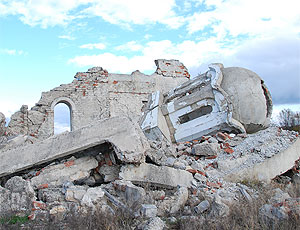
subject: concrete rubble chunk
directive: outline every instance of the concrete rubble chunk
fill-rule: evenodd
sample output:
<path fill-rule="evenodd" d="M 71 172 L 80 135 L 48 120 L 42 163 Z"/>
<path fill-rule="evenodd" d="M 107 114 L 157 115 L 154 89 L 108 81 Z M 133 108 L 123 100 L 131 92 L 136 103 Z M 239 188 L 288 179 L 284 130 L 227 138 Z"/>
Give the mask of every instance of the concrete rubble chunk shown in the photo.
<path fill-rule="evenodd" d="M 105 195 L 104 191 L 100 188 L 98 187 L 94 187 L 96 188 L 89 188 L 86 192 L 82 198 L 81 203 L 81 205 L 86 206 L 91 208 L 95 208 L 96 206 L 106 204 L 106 200 L 104 195 Z"/>
<path fill-rule="evenodd" d="M 65 193 L 65 200 L 67 201 L 80 202 L 86 193 L 86 192 L 88 188 L 83 186 L 74 186 L 67 188 L 67 189 Z"/>
<path fill-rule="evenodd" d="M 8 180 L 5 186 L 7 188 L 4 188 L 0 186 L 0 217 L 7 214 L 12 213 L 16 213 L 22 215 L 24 215 L 31 211 L 31 210 L 33 206 L 33 202 L 36 200 L 35 193 L 29 182 L 25 180 L 18 176 L 16 176 Z"/>
<path fill-rule="evenodd" d="M 143 217 L 152 218 L 150 217 L 155 217 L 157 214 L 157 207 L 155 205 L 151 204 L 142 204 L 141 209 L 140 207 L 140 212 Z"/>
<path fill-rule="evenodd" d="M 6 118 L 4 114 L 1 112 L 0 113 L 0 136 L 4 135 L 5 133 L 6 128 L 5 127 L 6 122 Z"/>
<path fill-rule="evenodd" d="M 187 69 L 180 61 L 172 59 L 170 60 L 160 59 L 154 60 L 157 67 L 156 73 L 159 74 L 160 74 L 166 77 L 183 77 L 190 78 L 190 74 L 189 74 Z"/>
<path fill-rule="evenodd" d="M 60 134 L 34 144 L 22 146 L 19 148 L 6 151 L 0 151 L 0 177 L 21 171 L 49 161 L 63 157 L 107 142 L 111 143 L 119 160 L 129 163 L 137 163 L 142 162 L 145 156 L 145 152 L 150 149 L 149 144 L 139 126 L 125 117 L 115 117 L 113 118 L 107 119 L 95 122 L 93 125 L 87 126 L 69 133 L 68 132 Z"/>
<path fill-rule="evenodd" d="M 167 197 L 158 205 L 158 215 L 163 215 L 167 213 L 174 214 L 184 207 L 189 197 L 188 190 L 186 187 L 179 187 L 173 196 Z"/>
<path fill-rule="evenodd" d="M 224 202 L 223 204 L 221 197 L 217 194 L 215 194 L 213 201 L 211 205 L 211 210 L 209 214 L 212 218 L 223 217 L 228 216 L 229 214 L 230 209 L 229 208 Z"/>
<path fill-rule="evenodd" d="M 110 182 L 115 180 L 118 179 L 120 170 L 120 166 L 116 165 L 108 166 L 110 165 L 104 165 L 100 167 L 99 171 L 100 175 L 103 175 L 104 177 L 104 182 Z"/>
<path fill-rule="evenodd" d="M 193 178 L 192 174 L 186 171 L 165 166 L 158 166 L 151 164 L 143 163 L 138 166 L 130 165 L 122 166 L 120 173 L 120 178 L 126 180 L 131 181 L 134 183 L 148 183 L 159 186 L 166 187 L 174 187 L 181 186 L 190 187 L 192 182 Z"/>
<path fill-rule="evenodd" d="M 165 224 L 163 220 L 162 220 L 158 217 L 154 217 L 147 221 L 147 222 L 142 229 L 143 230 L 163 230 L 165 226 Z"/>
<path fill-rule="evenodd" d="M 91 157 L 83 157 L 81 158 L 67 161 L 67 162 L 55 165 L 51 165 L 43 169 L 38 176 L 36 176 L 31 179 L 31 183 L 35 188 L 39 188 L 46 184 L 48 188 L 49 187 L 62 186 L 65 181 L 70 181 L 72 182 L 81 180 L 86 179 L 90 176 L 90 171 L 98 166 L 98 162 L 95 158 Z"/>
<path fill-rule="evenodd" d="M 219 151 L 220 151 L 220 147 L 218 143 L 214 143 L 204 142 L 203 143 L 197 144 L 193 146 L 192 153 L 193 154 L 197 155 L 210 156 L 218 155 Z"/>

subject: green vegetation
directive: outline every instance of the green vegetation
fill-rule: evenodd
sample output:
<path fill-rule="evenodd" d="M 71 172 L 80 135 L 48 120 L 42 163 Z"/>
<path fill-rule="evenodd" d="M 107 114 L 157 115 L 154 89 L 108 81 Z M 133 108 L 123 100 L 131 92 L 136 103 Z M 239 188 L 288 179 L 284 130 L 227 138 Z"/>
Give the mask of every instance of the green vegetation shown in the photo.
<path fill-rule="evenodd" d="M 0 218 L 0 225 L 1 223 L 0 227 L 2 225 L 7 225 L 5 224 L 12 225 L 19 224 L 23 224 L 29 221 L 28 218 L 28 216 L 21 216 L 11 215 L 13 216 L 5 217 Z"/>

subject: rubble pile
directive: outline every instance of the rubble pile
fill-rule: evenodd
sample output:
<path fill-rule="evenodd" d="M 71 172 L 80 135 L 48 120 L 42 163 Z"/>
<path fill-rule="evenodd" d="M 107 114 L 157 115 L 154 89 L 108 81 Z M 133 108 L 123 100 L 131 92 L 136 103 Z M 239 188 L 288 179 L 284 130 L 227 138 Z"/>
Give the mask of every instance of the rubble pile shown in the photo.
<path fill-rule="evenodd" d="M 136 71 L 129 75 L 110 74 L 101 67 L 90 68 L 86 73 L 78 73 L 72 83 L 64 85 L 42 95 L 40 102 L 30 110 L 25 106 L 14 115 L 9 126 L 5 128 L 5 117 L 0 114 L 0 217 L 12 214 L 26 216 L 31 220 L 42 220 L 48 217 L 62 220 L 72 212 L 85 213 L 100 211 L 106 213 L 117 214 L 118 210 L 122 210 L 136 219 L 134 227 L 138 229 L 163 229 L 180 220 L 196 219 L 200 221 L 206 217 L 210 219 L 222 218 L 230 215 L 231 207 L 240 201 L 251 202 L 260 195 L 255 188 L 249 186 L 251 181 L 269 182 L 285 178 L 289 187 L 292 183 L 299 189 L 300 146 L 299 133 L 283 130 L 277 127 L 268 127 L 272 104 L 269 92 L 259 77 L 253 72 L 238 68 L 225 68 L 220 64 L 212 64 L 208 72 L 188 81 L 189 75 L 183 64 L 176 60 L 161 60 L 156 60 L 157 70 L 151 77 Z M 260 208 L 260 217 L 269 221 L 287 219 L 290 212 L 300 217 L 299 198 L 292 197 L 283 190 L 275 190 L 272 198 Z M 247 76 L 255 81 L 255 94 L 259 99 L 256 105 L 260 112 L 249 118 L 244 112 L 239 114 L 238 110 L 246 106 L 240 103 L 248 90 L 243 91 L 243 86 L 228 87 L 241 71 L 241 79 L 247 80 Z M 72 109 L 72 131 L 52 136 L 53 107 L 60 102 L 67 103 Z M 37 113 L 43 117 L 39 126 L 26 124 Z M 234 91 L 243 92 L 240 100 L 233 99 Z M 37 135 L 31 135 L 29 129 L 38 129 Z M 169 87 L 186 82 L 170 90 Z M 105 100 L 100 103 L 101 94 Z M 168 87 L 164 86 L 169 82 L 173 82 Z M 150 83 L 147 89 L 142 88 Z M 127 94 L 128 102 L 124 101 Z M 98 84 L 104 85 L 98 89 Z"/>
<path fill-rule="evenodd" d="M 231 205 L 240 200 L 250 200 L 258 194 L 255 190 L 245 185 L 240 181 L 235 183 L 226 180 L 226 175 L 243 167 L 249 167 L 271 157 L 270 152 L 276 154 L 286 149 L 298 140 L 297 133 L 271 127 L 267 129 L 254 134 L 238 134 L 219 132 L 215 135 L 204 136 L 200 139 L 182 143 L 172 144 L 166 141 L 150 141 L 150 149 L 145 158 L 145 162 L 134 164 L 122 161 L 118 158 L 111 146 L 102 147 L 101 152 L 97 152 L 97 147 L 92 151 L 84 151 L 67 158 L 55 161 L 48 165 L 45 165 L 21 172 L 17 176 L 2 178 L 2 185 L 0 194 L 1 204 L 1 215 L 12 212 L 25 215 L 30 211 L 29 219 L 42 218 L 48 215 L 61 218 L 69 213 L 71 209 L 80 212 L 99 209 L 107 212 L 114 213 L 116 208 L 121 208 L 135 216 L 146 229 L 153 224 L 160 226 L 165 226 L 166 216 L 172 215 L 176 216 L 179 211 L 183 217 L 207 215 L 213 218 L 223 217 L 229 214 Z M 299 206 L 296 205 L 300 198 L 291 198 L 288 194 L 277 195 L 278 199 L 264 205 L 260 211 L 262 218 L 281 219 L 287 218 L 287 213 L 291 210 L 300 215 Z"/>

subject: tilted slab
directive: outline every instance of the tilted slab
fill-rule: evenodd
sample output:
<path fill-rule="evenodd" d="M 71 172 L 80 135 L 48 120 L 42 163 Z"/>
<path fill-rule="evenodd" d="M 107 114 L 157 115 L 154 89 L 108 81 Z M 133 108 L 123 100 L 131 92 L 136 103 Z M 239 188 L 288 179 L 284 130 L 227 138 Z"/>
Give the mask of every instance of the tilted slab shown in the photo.
<path fill-rule="evenodd" d="M 192 174 L 184 170 L 176 169 L 170 167 L 164 166 L 158 166 L 151 164 L 143 163 L 138 166 L 130 165 L 123 166 L 119 175 L 121 179 L 131 181 L 134 183 L 144 183 L 159 186 L 170 188 L 180 186 L 191 187 L 191 182 L 193 178 Z"/>
<path fill-rule="evenodd" d="M 263 161 L 262 163 L 258 164 L 251 168 L 244 169 L 237 173 L 226 175 L 225 179 L 236 182 L 244 180 L 257 180 L 262 181 L 269 182 L 278 175 L 280 175 L 292 168 L 294 165 L 296 160 L 300 159 L 300 139 L 298 138 L 290 147 L 283 151 Z"/>
<path fill-rule="evenodd" d="M 18 148 L 0 152 L 0 177 L 4 176 L 24 170 L 40 164 L 48 162 L 107 142 L 110 142 L 113 146 L 118 158 L 123 162 L 134 163 L 141 163 L 144 159 L 145 153 L 150 147 L 144 135 L 139 126 L 125 117 L 115 117 L 95 122 L 94 124 L 93 124 L 74 131 L 60 134 L 34 144 L 22 146 Z"/>

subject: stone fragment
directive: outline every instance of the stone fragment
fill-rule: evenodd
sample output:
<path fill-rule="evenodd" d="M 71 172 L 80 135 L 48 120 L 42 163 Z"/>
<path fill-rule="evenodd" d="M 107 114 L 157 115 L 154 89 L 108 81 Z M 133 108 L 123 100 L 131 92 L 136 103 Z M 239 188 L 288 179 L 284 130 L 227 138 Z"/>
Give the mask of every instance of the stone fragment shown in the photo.
<path fill-rule="evenodd" d="M 119 175 L 121 179 L 132 181 L 134 183 L 149 183 L 155 185 L 166 187 L 177 187 L 178 185 L 183 186 L 190 187 L 192 182 L 193 178 L 192 174 L 186 171 L 172 168 L 165 166 L 156 166 L 151 164 L 143 163 L 138 166 L 128 165 L 122 167 Z"/>
<path fill-rule="evenodd" d="M 7 188 L 4 188 L 0 186 L 0 216 L 2 216 L 6 214 L 15 213 L 22 215 L 26 214 L 31 210 L 36 199 L 34 191 L 29 182 L 17 176 L 12 178 L 8 180 L 5 186 Z"/>
<path fill-rule="evenodd" d="M 141 229 L 144 230 L 163 230 L 165 226 L 165 224 L 163 220 L 162 220 L 158 217 L 154 217 L 147 221 L 147 222 L 143 228 Z"/>
<path fill-rule="evenodd" d="M 259 210 L 259 215 L 263 220 L 270 221 L 278 220 L 287 219 L 288 216 L 285 211 L 283 207 L 278 207 L 278 208 L 273 206 L 269 204 L 264 204 Z"/>
<path fill-rule="evenodd" d="M 15 176 L 8 180 L 5 185 L 5 188 L 9 189 L 12 192 L 22 193 L 24 192 L 30 196 L 32 198 L 36 197 L 35 196 L 35 193 L 29 181 L 27 181 L 23 179 L 19 176 Z"/>
<path fill-rule="evenodd" d="M 145 198 L 146 194 L 145 190 L 141 187 L 136 186 L 130 181 L 121 180 L 117 180 L 113 182 L 114 188 L 119 191 L 124 192 L 124 194 L 125 198 L 128 203 L 141 202 L 143 202 L 144 198 Z"/>
<path fill-rule="evenodd" d="M 82 180 L 90 176 L 90 171 L 98 166 L 98 162 L 95 158 L 91 157 L 84 157 L 73 160 L 73 159 L 61 164 L 47 166 L 47 167 L 43 169 L 39 175 L 31 179 L 31 183 L 35 188 L 39 188 L 39 186 L 47 184 L 49 186 L 62 186 L 64 182 L 69 181 L 73 181 L 71 182 Z"/>
<path fill-rule="evenodd" d="M 196 155 L 211 156 L 218 155 L 219 151 L 220 151 L 220 147 L 218 143 L 214 143 L 205 142 L 198 144 L 197 144 L 193 146 L 192 153 Z"/>
<path fill-rule="evenodd" d="M 6 122 L 6 118 L 4 114 L 1 112 L 0 113 L 0 137 L 5 134 L 6 129 L 5 126 Z"/>
<path fill-rule="evenodd" d="M 176 160 L 174 157 L 168 157 L 165 163 L 166 165 L 167 166 L 172 167 L 174 164 Z"/>
<path fill-rule="evenodd" d="M 188 197 L 188 189 L 185 187 L 179 187 L 175 194 L 173 196 L 167 197 L 159 204 L 158 209 L 159 209 L 158 211 L 159 215 L 162 215 L 166 213 L 170 213 L 173 214 L 177 212 L 182 208 L 184 207 L 187 201 Z"/>
<path fill-rule="evenodd" d="M 60 202 L 64 201 L 65 199 L 65 197 L 61 191 L 61 188 L 47 188 L 45 189 L 39 189 L 38 192 L 38 196 L 39 200 L 40 200 L 47 203 Z"/>
<path fill-rule="evenodd" d="M 136 202 L 142 202 L 145 198 L 146 193 L 144 189 L 140 187 L 136 186 L 131 183 L 129 184 L 127 184 L 125 190 L 125 195 L 126 201 L 131 203 Z"/>
<path fill-rule="evenodd" d="M 148 218 L 155 217 L 157 214 L 157 207 L 155 205 L 151 204 L 142 204 L 140 211 L 141 215 L 144 217 Z"/>
<path fill-rule="evenodd" d="M 86 192 L 82 198 L 81 203 L 82 206 L 86 206 L 94 209 L 96 206 L 100 206 L 101 208 L 101 205 L 106 204 L 106 200 L 104 197 L 105 193 L 104 192 L 101 188 L 97 187 L 93 188 L 89 188 Z"/>
<path fill-rule="evenodd" d="M 67 201 L 80 202 L 85 194 L 86 194 L 87 190 L 87 188 L 83 186 L 73 186 L 69 188 L 67 188 L 65 195 L 65 200 Z"/>
<path fill-rule="evenodd" d="M 211 210 L 209 214 L 212 218 L 223 217 L 228 216 L 230 210 L 228 206 L 222 202 L 221 197 L 219 195 L 215 194 L 213 201 L 211 205 Z"/>
<path fill-rule="evenodd" d="M 118 179 L 120 170 L 120 166 L 116 165 L 108 166 L 110 165 L 104 165 L 100 167 L 99 172 L 104 178 L 104 182 L 110 182 L 115 180 Z"/>

